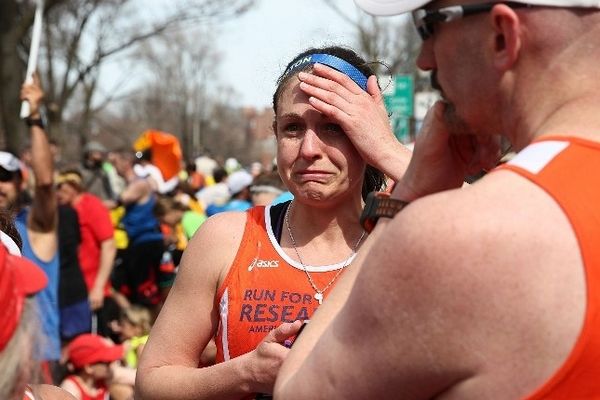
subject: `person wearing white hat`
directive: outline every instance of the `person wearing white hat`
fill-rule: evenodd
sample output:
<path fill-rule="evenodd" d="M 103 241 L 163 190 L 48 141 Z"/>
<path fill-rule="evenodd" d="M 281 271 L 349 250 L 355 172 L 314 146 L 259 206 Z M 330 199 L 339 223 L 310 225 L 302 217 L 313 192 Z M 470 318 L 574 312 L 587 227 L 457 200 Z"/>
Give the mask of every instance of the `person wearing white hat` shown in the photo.
<path fill-rule="evenodd" d="M 411 202 L 391 219 L 381 219 L 366 244 L 368 250 L 345 276 L 296 343 L 277 376 L 275 399 L 548 399 L 600 399 L 600 246 L 596 243 L 600 234 L 600 112 L 600 81 L 597 76 L 600 53 L 600 2 L 585 0 L 522 0 L 507 2 L 476 0 L 356 0 L 366 11 L 380 16 L 411 12 L 423 41 L 416 65 L 432 72 L 432 81 L 444 98 L 432 107 L 417 138 L 410 165 L 386 204 Z M 336 88 L 313 76 L 301 77 L 304 91 L 333 113 L 349 106 L 339 101 Z M 500 139 L 509 141 L 517 156 L 491 172 L 500 157 Z M 464 176 L 482 169 L 490 171 L 475 184 L 462 188 Z M 384 212 L 376 206 L 365 218 L 373 226 Z"/>

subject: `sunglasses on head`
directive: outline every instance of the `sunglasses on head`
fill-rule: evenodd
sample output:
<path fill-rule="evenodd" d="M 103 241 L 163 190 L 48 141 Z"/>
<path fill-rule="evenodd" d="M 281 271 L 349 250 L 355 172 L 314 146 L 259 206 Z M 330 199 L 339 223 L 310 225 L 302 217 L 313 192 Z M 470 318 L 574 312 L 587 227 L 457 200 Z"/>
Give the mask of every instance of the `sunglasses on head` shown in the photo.
<path fill-rule="evenodd" d="M 436 23 L 445 23 L 471 15 L 489 12 L 495 6 L 499 4 L 503 4 L 511 8 L 515 8 L 532 7 L 528 4 L 512 2 L 503 2 L 501 3 L 493 2 L 489 3 L 464 5 L 457 5 L 445 7 L 439 9 L 433 10 L 420 9 L 413 11 L 412 15 L 415 26 L 422 40 L 424 41 L 432 37 L 434 33 L 434 28 Z"/>

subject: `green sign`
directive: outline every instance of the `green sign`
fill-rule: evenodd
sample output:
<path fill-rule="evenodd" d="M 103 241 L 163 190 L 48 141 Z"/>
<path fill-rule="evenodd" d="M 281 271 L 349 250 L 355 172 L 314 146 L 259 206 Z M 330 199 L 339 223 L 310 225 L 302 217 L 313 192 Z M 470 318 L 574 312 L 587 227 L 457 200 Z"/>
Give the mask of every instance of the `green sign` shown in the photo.
<path fill-rule="evenodd" d="M 393 131 L 395 135 L 400 141 L 405 142 L 410 141 L 410 120 L 413 116 L 414 110 L 414 83 L 412 75 L 398 75 L 393 77 L 393 90 L 384 94 L 384 103 L 388 112 L 391 114 L 390 118 Z"/>
<path fill-rule="evenodd" d="M 394 134 L 399 141 L 403 143 L 407 143 L 411 141 L 410 131 L 411 133 L 410 124 L 410 118 L 405 117 L 401 116 L 397 116 L 391 115 L 390 120 L 391 124 Z"/>

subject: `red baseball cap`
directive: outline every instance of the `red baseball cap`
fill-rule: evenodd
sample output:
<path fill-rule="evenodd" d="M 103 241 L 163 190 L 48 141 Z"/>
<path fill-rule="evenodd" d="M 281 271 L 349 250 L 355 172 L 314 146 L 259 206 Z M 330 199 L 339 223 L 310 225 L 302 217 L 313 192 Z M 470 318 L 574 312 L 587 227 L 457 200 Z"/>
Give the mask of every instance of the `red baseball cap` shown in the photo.
<path fill-rule="evenodd" d="M 48 279 L 44 271 L 32 262 L 20 256 L 20 252 L 17 246 L 11 238 L 3 232 L 0 232 L 0 306 L 3 310 L 0 313 L 0 350 L 2 352 L 12 337 L 19 323 L 23 309 L 23 305 L 26 297 L 35 294 L 44 288 L 48 284 Z"/>
<path fill-rule="evenodd" d="M 124 354 L 124 347 L 121 345 L 117 345 L 102 337 L 94 334 L 83 334 L 78 336 L 68 345 L 67 350 L 68 360 L 72 363 L 75 368 L 81 368 L 87 365 L 106 362 L 112 362 L 121 359 Z"/>

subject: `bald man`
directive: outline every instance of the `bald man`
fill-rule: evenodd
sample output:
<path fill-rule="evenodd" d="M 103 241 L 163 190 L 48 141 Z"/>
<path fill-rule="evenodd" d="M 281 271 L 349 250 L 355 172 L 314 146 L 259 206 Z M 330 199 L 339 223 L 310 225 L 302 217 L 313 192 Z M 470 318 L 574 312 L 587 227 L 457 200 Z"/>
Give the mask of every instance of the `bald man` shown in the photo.
<path fill-rule="evenodd" d="M 410 166 L 393 193 L 398 205 L 411 202 L 391 219 L 381 219 L 356 262 L 294 345 L 278 376 L 274 397 L 281 399 L 600 399 L 600 246 L 596 243 L 600 235 L 600 81 L 597 76 L 600 53 L 600 2 L 587 0 L 521 0 L 506 3 L 465 0 L 356 0 L 366 11 L 380 16 L 410 12 L 423 41 L 417 63 L 421 69 L 431 71 L 444 100 L 432 107 L 417 141 Z M 517 156 L 470 187 L 461 188 L 464 177 L 481 168 L 489 168 L 497 161 L 500 135 L 510 142 Z M 305 76 L 305 90 L 335 113 L 337 88 L 323 76 Z"/>

